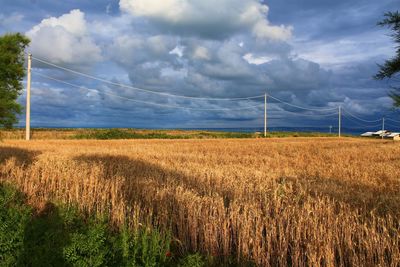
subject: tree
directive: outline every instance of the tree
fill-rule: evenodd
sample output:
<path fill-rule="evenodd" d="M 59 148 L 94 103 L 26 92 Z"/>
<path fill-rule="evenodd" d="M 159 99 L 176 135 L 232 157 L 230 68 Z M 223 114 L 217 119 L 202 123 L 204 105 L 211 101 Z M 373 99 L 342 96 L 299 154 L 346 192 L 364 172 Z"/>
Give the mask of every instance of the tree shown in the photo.
<path fill-rule="evenodd" d="M 24 51 L 30 41 L 28 38 L 19 33 L 7 34 L 0 36 L 0 127 L 11 128 L 17 121 L 18 123 L 17 114 L 21 114 L 22 108 L 16 101 L 23 88 L 22 84 L 22 80 L 25 75 L 24 64 Z"/>
<path fill-rule="evenodd" d="M 378 73 L 374 77 L 379 80 L 389 79 L 395 83 L 391 85 L 392 91 L 390 95 L 394 101 L 394 107 L 400 107 L 400 15 L 399 10 L 395 12 L 389 12 L 385 13 L 385 19 L 377 23 L 380 26 L 387 27 L 393 31 L 391 36 L 396 44 L 396 54 L 394 58 L 385 61 L 384 65 L 379 65 L 380 69 Z"/>

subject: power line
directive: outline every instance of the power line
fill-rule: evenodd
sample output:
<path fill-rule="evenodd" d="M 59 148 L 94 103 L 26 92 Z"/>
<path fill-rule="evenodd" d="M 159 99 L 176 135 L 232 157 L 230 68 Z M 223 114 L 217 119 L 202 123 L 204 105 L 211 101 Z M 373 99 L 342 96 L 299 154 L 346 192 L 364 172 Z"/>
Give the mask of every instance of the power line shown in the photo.
<path fill-rule="evenodd" d="M 393 122 L 400 123 L 400 121 L 389 118 L 385 118 L 385 119 Z"/>
<path fill-rule="evenodd" d="M 112 85 L 131 89 L 148 93 L 170 97 L 198 100 L 217 101 L 227 101 L 244 100 L 259 99 L 265 97 L 265 95 L 237 98 L 215 98 L 199 97 L 178 95 L 162 92 L 154 91 L 147 89 L 132 86 L 111 81 L 61 66 L 32 56 L 33 59 L 50 66 L 84 77 Z M 244 110 L 262 107 L 262 104 L 251 106 L 235 108 L 197 108 L 172 105 L 150 102 L 124 97 L 119 95 L 88 88 L 64 81 L 45 75 L 35 71 L 35 73 L 39 76 L 81 89 L 115 97 L 134 102 L 168 108 L 205 111 L 221 111 Z M 308 111 L 315 112 L 332 111 L 337 109 L 337 107 L 329 108 L 312 108 L 296 105 L 282 100 L 272 95 L 268 94 L 269 97 L 282 104 Z M 327 114 L 313 114 L 293 112 L 284 110 L 278 112 L 281 112 L 291 114 L 298 116 L 319 117 L 325 117 L 337 115 L 338 112 Z M 375 120 L 366 120 L 355 115 L 344 109 L 343 110 L 348 115 L 357 120 L 368 123 L 372 123 L 381 121 L 381 119 Z M 374 126 L 366 126 L 354 121 L 343 114 L 345 118 L 365 127 L 376 127 Z M 400 121 L 388 118 L 386 118 L 389 120 L 400 124 Z"/>
<path fill-rule="evenodd" d="M 132 86 L 124 84 L 114 82 L 101 78 L 95 76 L 80 72 L 64 67 L 55 64 L 35 57 L 31 58 L 35 60 L 50 66 L 82 76 L 91 79 L 95 80 L 112 85 L 127 88 L 144 92 L 159 95 L 182 98 L 191 99 L 203 100 L 216 101 L 225 101 L 246 100 L 262 98 L 264 97 L 264 95 L 254 96 L 239 98 L 216 98 L 196 97 L 190 96 L 176 95 L 168 93 L 154 91 L 147 89 Z"/>
<path fill-rule="evenodd" d="M 216 109 L 196 108 L 186 107 L 170 105 L 151 102 L 133 99 L 106 92 L 100 92 L 99 90 L 93 89 L 88 88 L 74 84 L 64 81 L 36 72 L 35 73 L 35 74 L 44 78 L 56 81 L 76 88 L 83 89 L 94 92 L 111 96 L 134 102 L 139 103 L 158 106 L 167 108 L 184 109 L 190 110 L 209 111 L 224 111 L 239 110 L 243 110 L 257 108 L 263 106 L 263 104 L 245 107 L 235 108 L 220 108 Z"/>
<path fill-rule="evenodd" d="M 387 123 L 387 121 L 385 124 L 390 127 L 391 127 L 395 128 L 400 129 L 400 126 L 398 125 L 392 125 L 391 123 Z"/>
<path fill-rule="evenodd" d="M 264 95 L 253 96 L 240 98 L 213 98 L 197 97 L 177 95 L 162 92 L 158 92 L 147 89 L 131 86 L 119 83 L 112 82 L 108 80 L 100 78 L 87 74 L 80 72 L 64 67 L 55 64 L 32 56 L 33 59 L 48 65 L 70 72 L 81 76 L 102 82 L 110 84 L 116 86 L 128 88 L 154 94 L 162 95 L 166 96 L 193 99 L 201 100 L 222 101 L 248 100 L 253 99 L 258 99 L 264 97 Z M 309 108 L 303 107 L 286 102 L 278 98 L 268 94 L 268 96 L 277 101 L 284 104 L 301 109 L 305 110 L 314 111 L 327 111 L 336 110 L 336 108 Z"/>
<path fill-rule="evenodd" d="M 125 84 L 117 83 L 104 79 L 96 77 L 95 76 L 80 72 L 64 67 L 55 64 L 32 56 L 33 59 L 43 63 L 78 75 L 95 80 L 106 83 L 116 86 L 142 91 L 148 93 L 156 94 L 165 96 L 192 99 L 202 100 L 219 101 L 228 101 L 243 100 L 258 99 L 264 97 L 264 95 L 253 96 L 240 98 L 213 98 L 197 97 L 177 95 L 162 92 L 158 92 L 147 89 L 131 86 Z M 277 101 L 284 104 L 301 109 L 305 110 L 314 111 L 329 111 L 337 109 L 335 108 L 309 108 L 303 107 L 286 102 L 269 94 L 268 96 Z"/>
<path fill-rule="evenodd" d="M 268 93 L 268 97 L 269 97 L 281 103 L 294 107 L 305 110 L 314 111 L 327 111 L 336 110 L 337 108 L 338 107 L 332 108 L 309 108 L 296 105 L 286 102 L 273 96 L 269 94 Z"/>
<path fill-rule="evenodd" d="M 343 127 L 343 129 L 347 129 L 360 130 L 365 130 L 367 128 L 374 128 L 379 130 L 383 129 L 381 127 L 383 126 L 380 124 L 376 124 L 376 125 L 365 127 L 366 126 L 360 127 Z"/>
<path fill-rule="evenodd" d="M 272 110 L 269 112 L 280 112 L 292 114 L 300 116 L 318 117 L 323 117 L 334 116 L 338 115 L 338 112 L 327 114 L 313 114 L 299 113 L 283 110 Z"/>
<path fill-rule="evenodd" d="M 381 121 L 383 119 L 371 120 L 366 120 L 359 117 L 351 113 L 345 109 L 343 107 L 343 112 L 344 110 L 346 114 L 347 113 L 350 116 L 361 121 L 369 123 L 372 123 Z"/>
<path fill-rule="evenodd" d="M 382 125 L 382 124 L 371 125 L 369 124 L 365 124 L 361 122 L 355 120 L 351 117 L 346 116 L 348 115 L 342 114 L 342 117 L 347 119 L 352 122 L 357 124 L 358 125 L 365 127 L 365 128 L 374 127 L 377 125 L 383 126 Z"/>
<path fill-rule="evenodd" d="M 135 102 L 153 105 L 161 106 L 171 108 L 176 108 L 196 110 L 231 110 L 241 110 L 254 108 L 264 106 L 262 105 L 256 105 L 247 107 L 237 108 L 231 108 L 211 109 L 207 109 L 195 108 L 176 106 L 156 103 L 138 100 L 125 97 L 110 93 L 105 92 L 101 92 L 95 89 L 92 89 L 81 86 L 64 81 L 63 81 L 59 79 L 48 76 L 35 71 L 35 74 L 44 78 L 56 81 L 76 88 L 83 89 L 90 91 L 93 91 L 97 93 L 104 93 L 104 94 Z M 285 113 L 292 114 L 299 116 L 318 117 L 333 116 L 338 114 L 337 112 L 328 114 L 308 114 L 292 112 L 284 110 L 274 110 L 276 111 Z M 270 111 L 273 112 L 275 111 Z"/>

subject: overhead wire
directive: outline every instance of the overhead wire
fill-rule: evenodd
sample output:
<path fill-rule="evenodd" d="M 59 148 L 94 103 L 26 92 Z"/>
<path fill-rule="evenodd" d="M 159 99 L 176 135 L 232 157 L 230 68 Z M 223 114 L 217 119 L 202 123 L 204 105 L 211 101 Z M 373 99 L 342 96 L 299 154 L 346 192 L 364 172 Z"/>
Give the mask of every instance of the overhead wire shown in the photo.
<path fill-rule="evenodd" d="M 364 122 L 371 123 L 382 121 L 382 119 L 372 120 L 366 120 L 359 117 L 353 114 L 346 110 L 347 109 L 342 108 L 342 110 L 350 116 L 356 119 Z"/>
<path fill-rule="evenodd" d="M 264 95 L 253 96 L 236 98 L 218 98 L 198 97 L 190 96 L 178 95 L 162 92 L 155 91 L 138 87 L 128 85 L 120 83 L 114 82 L 108 80 L 84 73 L 64 67 L 58 65 L 32 56 L 32 59 L 53 67 L 84 77 L 94 80 L 109 84 L 115 86 L 141 91 L 147 93 L 165 96 L 189 99 L 205 100 L 212 101 L 226 101 L 247 100 L 263 98 Z"/>
<path fill-rule="evenodd" d="M 43 74 L 39 72 L 34 71 L 36 75 L 40 76 L 44 78 L 48 79 L 61 83 L 77 88 L 104 94 L 135 102 L 154 105 L 166 107 L 171 108 L 176 108 L 196 110 L 242 110 L 255 108 L 263 106 L 263 104 L 256 105 L 247 107 L 233 108 L 224 108 L 212 109 L 194 108 L 178 106 L 170 105 L 163 104 L 145 101 L 129 98 L 106 92 L 101 92 L 98 90 L 85 87 L 74 84 Z M 321 117 L 338 115 L 338 113 L 337 112 L 328 114 L 308 114 L 292 112 L 284 110 L 280 110 L 279 112 L 287 113 L 292 114 L 299 116 L 317 117 Z"/>
<path fill-rule="evenodd" d="M 301 113 L 293 112 L 285 110 L 270 110 L 270 112 L 275 112 L 273 111 L 286 113 L 291 114 L 293 114 L 299 116 L 318 117 L 323 117 L 334 116 L 338 115 L 338 112 L 327 114 L 311 114 Z"/>
<path fill-rule="evenodd" d="M 267 95 L 268 97 L 273 99 L 279 102 L 287 105 L 290 106 L 301 109 L 305 110 L 314 111 L 326 111 L 337 110 L 337 107 L 333 108 L 309 108 L 300 106 L 286 102 L 280 99 L 275 97 L 268 93 Z"/>
<path fill-rule="evenodd" d="M 265 95 L 235 98 L 219 98 L 201 97 L 177 95 L 164 92 L 160 92 L 115 82 L 71 69 L 58 65 L 36 57 L 31 56 L 33 59 L 47 65 L 87 78 L 115 86 L 127 88 L 147 93 L 164 96 L 197 100 L 220 101 L 250 100 L 263 98 Z M 205 111 L 219 111 L 242 110 L 257 108 L 264 106 L 264 104 L 235 108 L 202 108 L 186 107 L 166 104 L 151 102 L 129 98 L 115 94 L 97 90 L 74 84 L 52 77 L 40 73 L 35 71 L 35 74 L 48 79 L 74 87 L 98 93 L 115 97 L 134 102 L 139 103 L 158 106 L 168 108 Z M 338 107 L 328 108 L 316 108 L 299 106 L 282 100 L 268 93 L 267 96 L 272 99 L 282 104 L 307 111 L 318 112 L 337 110 Z M 285 110 L 281 110 L 280 112 L 297 115 L 297 116 L 320 117 L 339 115 L 338 112 L 327 114 L 312 114 L 292 112 Z M 344 113 L 357 120 L 368 123 L 380 122 L 383 119 L 371 120 L 366 120 L 355 115 L 342 107 Z M 385 119 L 400 123 L 400 121 L 388 118 Z M 342 115 L 346 118 L 352 120 L 343 114 Z M 366 126 L 370 128 L 375 126 Z"/>
<path fill-rule="evenodd" d="M 374 129 L 378 129 L 380 130 L 382 126 L 381 124 L 375 124 L 377 125 L 368 126 L 369 129 L 370 128 Z M 363 126 L 361 127 L 352 127 L 348 129 L 361 130 L 365 130 L 367 127 Z M 341 127 L 344 129 L 347 127 Z"/>
<path fill-rule="evenodd" d="M 393 122 L 400 123 L 400 121 L 389 118 L 385 118 L 385 120 L 388 120 Z"/>
<path fill-rule="evenodd" d="M 393 125 L 390 123 L 385 122 L 385 127 L 388 126 L 396 129 L 400 129 L 400 126 L 398 125 Z"/>
<path fill-rule="evenodd" d="M 346 115 L 342 113 L 342 117 L 347 119 L 354 123 L 357 123 L 355 124 L 365 127 L 363 128 L 376 127 L 378 125 L 378 126 L 381 125 L 380 126 L 383 124 L 374 124 L 375 125 L 367 124 L 354 120 L 352 117 L 349 117 Z"/>
<path fill-rule="evenodd" d="M 61 83 L 77 88 L 86 90 L 115 97 L 134 102 L 139 103 L 158 106 L 167 108 L 184 109 L 189 110 L 210 111 L 221 111 L 242 110 L 251 109 L 261 107 L 265 105 L 263 104 L 255 105 L 251 106 L 236 108 L 218 108 L 214 109 L 204 108 L 196 108 L 179 106 L 164 104 L 145 101 L 129 98 L 114 94 L 106 92 L 102 92 L 96 89 L 93 89 L 81 86 L 64 81 L 61 80 L 56 78 L 45 75 L 38 72 L 35 72 L 35 74 L 44 78 L 52 80 Z"/>
<path fill-rule="evenodd" d="M 229 101 L 242 100 L 261 99 L 266 95 L 259 95 L 246 97 L 232 98 L 220 98 L 202 97 L 188 96 L 171 94 L 171 93 L 160 92 L 133 86 L 120 83 L 113 82 L 106 79 L 101 78 L 85 73 L 81 72 L 65 67 L 61 66 L 45 60 L 32 56 L 32 60 L 33 59 L 47 65 L 84 77 L 106 83 L 112 85 L 132 89 L 148 93 L 166 96 L 173 97 L 202 100 L 215 101 Z M 336 110 L 338 107 L 330 108 L 312 108 L 304 107 L 286 102 L 268 93 L 267 96 L 281 103 L 297 108 L 305 110 L 314 111 L 329 111 Z"/>

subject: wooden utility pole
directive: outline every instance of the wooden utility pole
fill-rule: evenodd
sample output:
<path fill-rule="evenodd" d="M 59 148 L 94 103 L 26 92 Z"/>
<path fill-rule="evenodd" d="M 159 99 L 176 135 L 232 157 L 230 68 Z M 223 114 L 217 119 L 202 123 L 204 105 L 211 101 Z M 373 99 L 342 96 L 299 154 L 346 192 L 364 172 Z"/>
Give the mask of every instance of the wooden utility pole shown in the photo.
<path fill-rule="evenodd" d="M 32 56 L 29 52 L 28 59 L 27 78 L 27 86 L 26 105 L 26 140 L 30 140 L 30 103 L 31 85 L 31 64 Z"/>
<path fill-rule="evenodd" d="M 266 137 L 267 131 L 267 95 L 265 92 L 264 103 L 264 137 Z"/>
<path fill-rule="evenodd" d="M 338 136 L 341 137 L 341 105 L 339 105 L 339 118 L 338 125 L 339 123 L 338 128 Z"/>

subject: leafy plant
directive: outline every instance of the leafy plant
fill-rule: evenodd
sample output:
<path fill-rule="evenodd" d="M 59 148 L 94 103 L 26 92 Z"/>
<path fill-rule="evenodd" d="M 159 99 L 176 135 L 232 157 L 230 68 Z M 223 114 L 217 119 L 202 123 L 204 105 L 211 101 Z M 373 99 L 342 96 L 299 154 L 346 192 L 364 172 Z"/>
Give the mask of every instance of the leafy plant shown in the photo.
<path fill-rule="evenodd" d="M 30 218 L 29 223 L 25 226 L 24 241 L 24 248 L 23 255 L 20 259 L 21 265 L 42 266 L 65 266 L 65 262 L 62 253 L 62 249 L 68 241 L 68 230 L 63 219 L 60 215 L 57 207 L 51 203 L 47 203 L 43 209 L 39 214 L 36 214 Z"/>
<path fill-rule="evenodd" d="M 395 107 L 400 107 L 400 86 L 399 82 L 400 68 L 400 14 L 399 10 L 394 12 L 389 12 L 385 13 L 384 17 L 385 17 L 382 21 L 378 22 L 378 25 L 384 27 L 388 27 L 392 32 L 391 36 L 396 46 L 395 56 L 390 59 L 385 61 L 384 65 L 379 65 L 380 68 L 378 72 L 375 76 L 375 79 L 381 80 L 388 79 L 395 83 L 390 87 L 394 90 L 388 95 L 393 99 Z"/>
<path fill-rule="evenodd" d="M 87 227 L 71 234 L 69 243 L 63 250 L 63 254 L 67 263 L 72 266 L 86 266 L 90 267 L 107 266 L 112 265 L 114 256 L 112 246 L 112 239 L 108 231 L 108 225 L 104 222 L 94 220 Z"/>
<path fill-rule="evenodd" d="M 170 248 L 171 238 L 169 233 L 163 233 L 157 230 L 142 229 L 141 228 L 134 232 L 128 231 L 125 226 L 121 233 L 121 244 L 124 266 L 144 266 L 148 267 L 157 266 L 163 266 L 171 262 Z"/>
<path fill-rule="evenodd" d="M 178 264 L 178 267 L 202 267 L 206 266 L 206 263 L 204 259 L 200 254 L 196 253 L 196 254 L 189 255 L 181 259 Z"/>
<path fill-rule="evenodd" d="M 4 126 L 6 128 L 11 128 L 13 124 L 18 121 L 16 114 L 21 113 L 21 105 L 16 102 L 17 99 L 23 88 L 21 82 L 25 74 L 24 67 L 24 50 L 29 44 L 30 40 L 21 34 L 17 33 L 15 34 L 6 34 L 0 37 L 0 126 Z"/>
<path fill-rule="evenodd" d="M 29 222 L 31 213 L 31 209 L 23 204 L 23 196 L 14 189 L 9 186 L 0 185 L 0 266 L 16 266 L 20 259 L 21 259 L 24 247 L 24 239 L 25 229 Z"/>
<path fill-rule="evenodd" d="M 76 208 L 63 206 L 57 206 L 51 203 L 46 203 L 41 209 L 35 211 L 24 203 L 25 199 L 23 195 L 16 191 L 12 186 L 0 185 L 0 266 L 107 266 L 143 266 L 147 267 L 166 266 L 175 266 L 170 248 L 171 236 L 170 232 L 163 232 L 156 229 L 143 228 L 133 231 L 124 226 L 120 232 L 110 232 L 107 220 L 96 217 L 92 217 L 85 221 Z M 192 256 L 182 262 L 190 263 L 195 260 Z"/>

